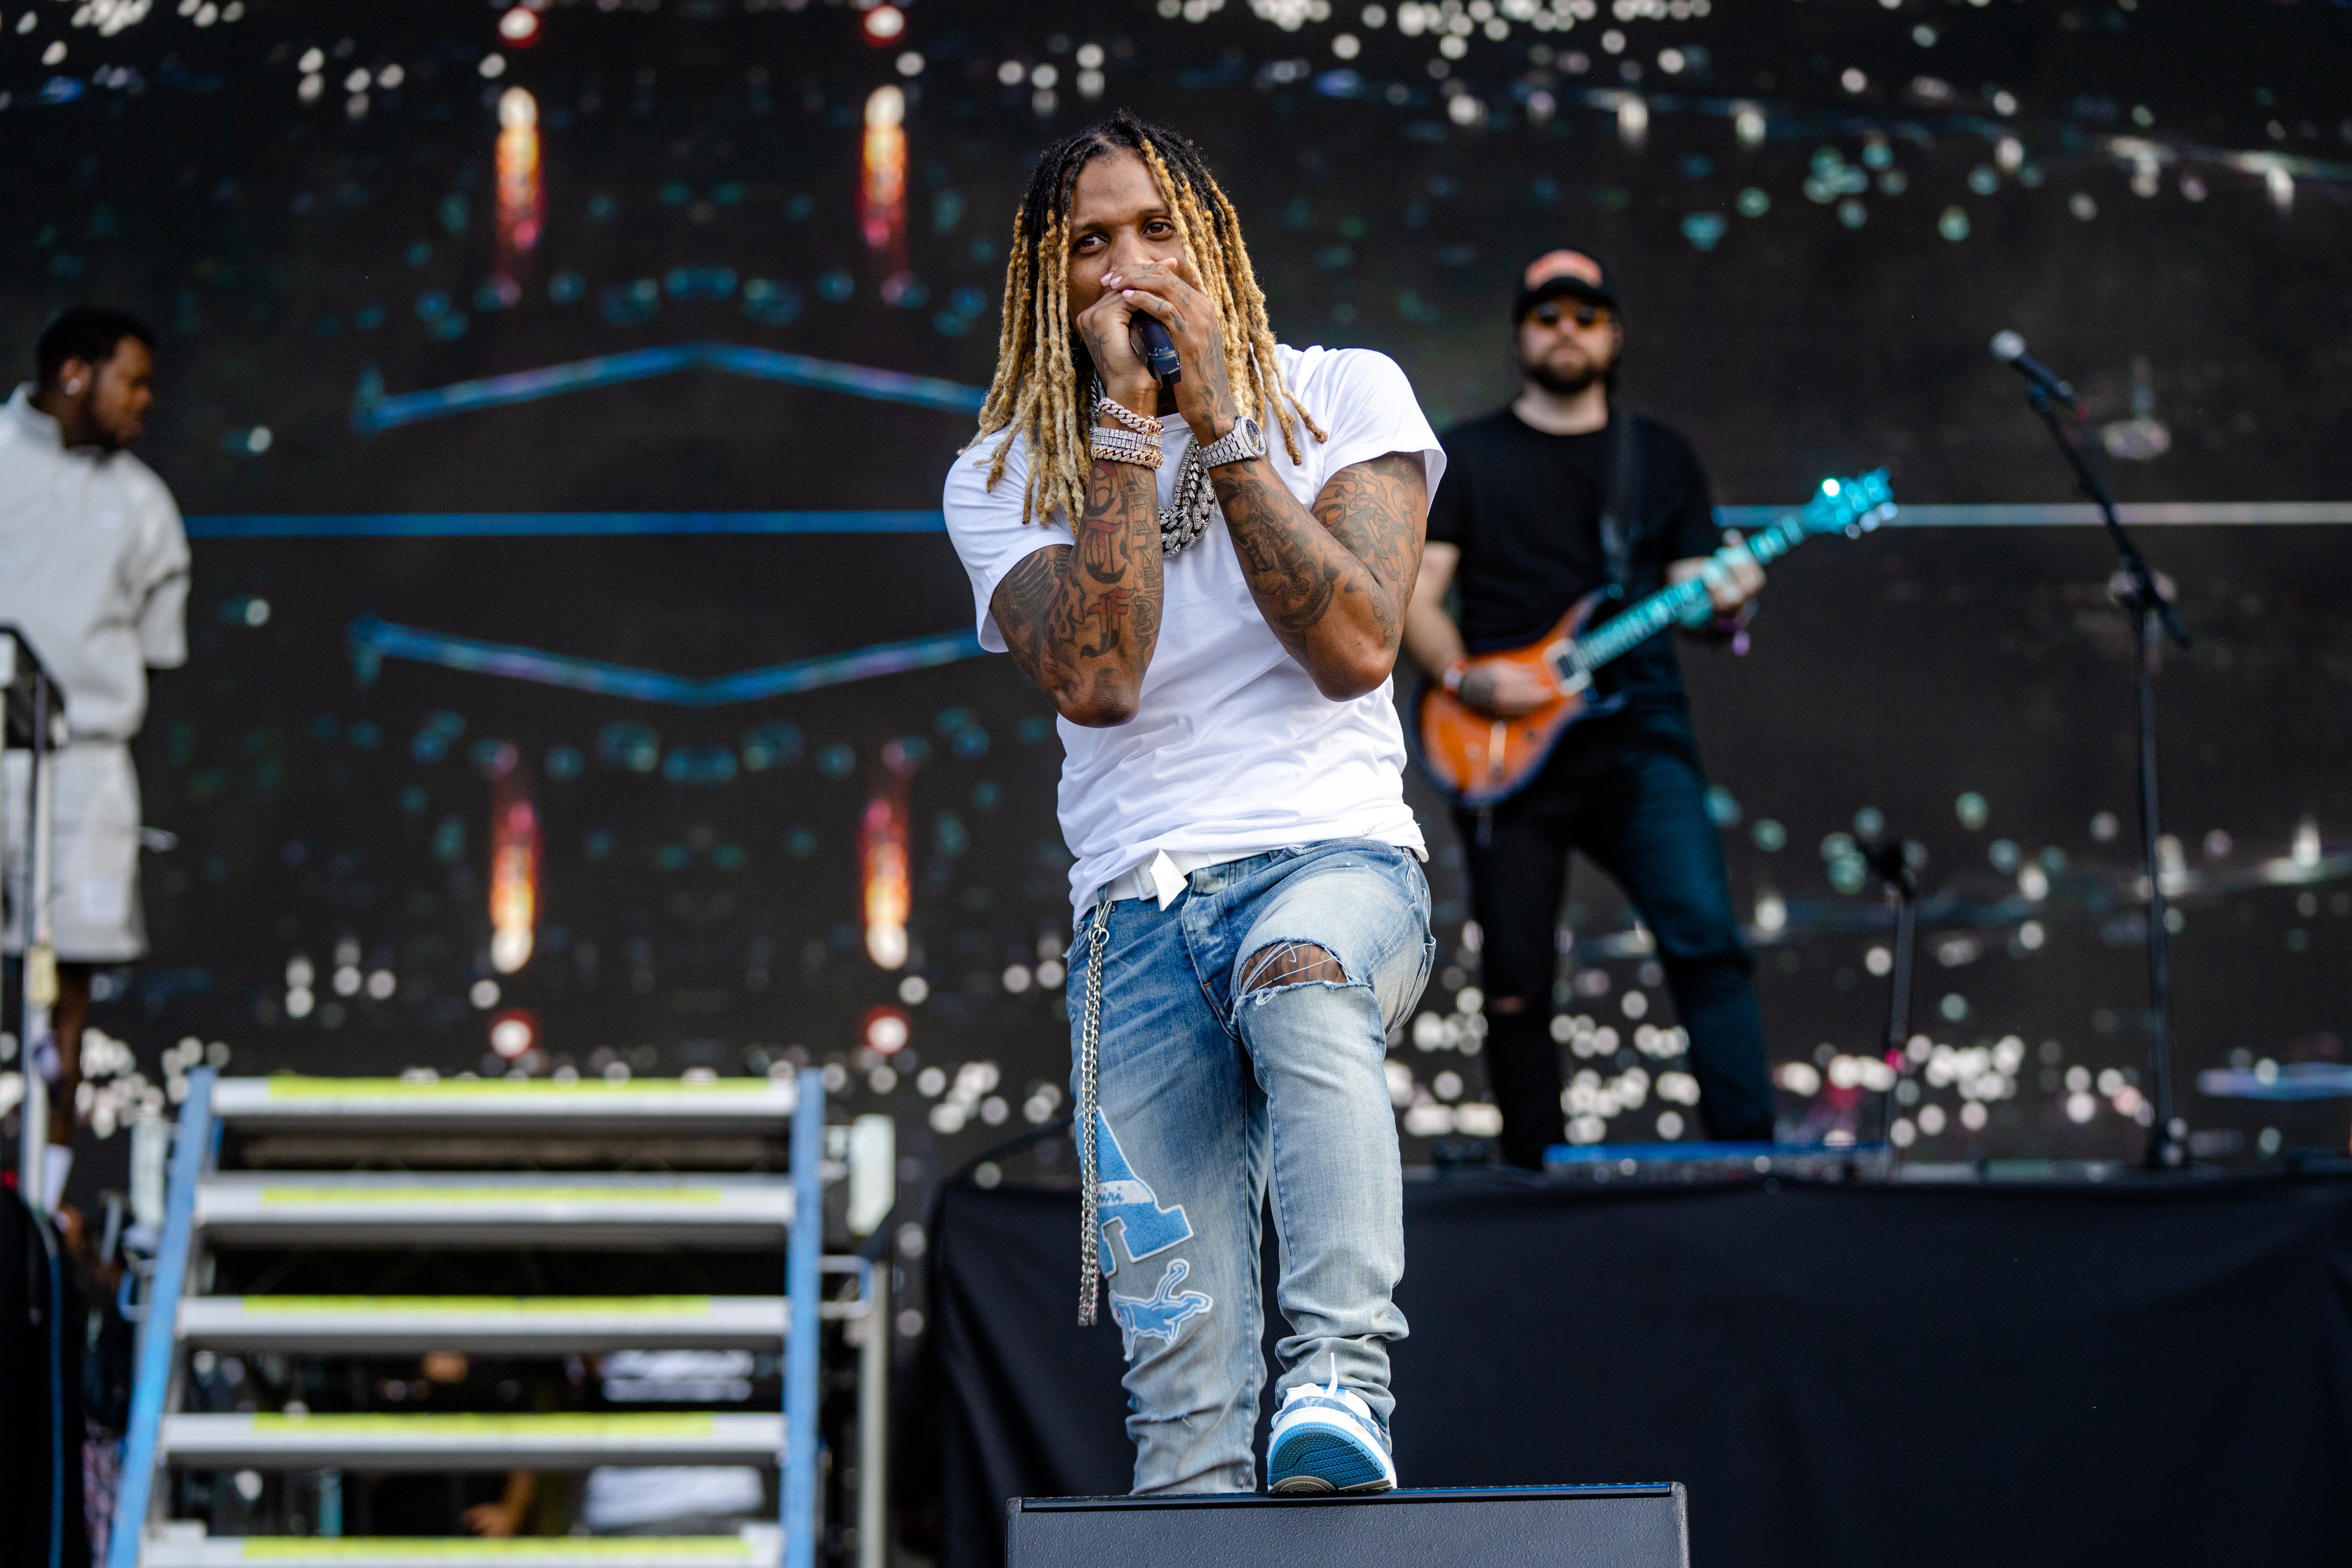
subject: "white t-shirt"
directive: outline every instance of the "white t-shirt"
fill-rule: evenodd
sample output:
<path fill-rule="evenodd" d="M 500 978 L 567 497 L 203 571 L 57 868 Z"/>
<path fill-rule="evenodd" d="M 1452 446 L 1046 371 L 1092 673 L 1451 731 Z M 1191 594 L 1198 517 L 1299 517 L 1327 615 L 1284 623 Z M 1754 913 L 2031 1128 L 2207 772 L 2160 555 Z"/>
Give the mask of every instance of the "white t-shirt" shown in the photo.
<path fill-rule="evenodd" d="M 1372 838 L 1419 850 L 1423 836 L 1401 793 L 1405 748 L 1389 683 L 1348 702 L 1327 700 L 1277 640 L 1254 601 L 1223 517 L 1218 515 L 1194 543 L 1165 563 L 1161 627 L 1133 721 L 1100 730 L 1058 722 L 1066 757 L 1059 790 L 1060 826 L 1076 860 L 1070 877 L 1074 904 L 1083 911 L 1102 884 L 1164 850 L 1241 855 L 1343 837 Z M 1300 503 L 1309 505 L 1339 469 L 1393 452 L 1420 453 L 1433 494 L 1445 458 L 1400 367 L 1375 351 L 1277 348 L 1279 369 L 1329 439 L 1298 430 L 1303 462 L 1291 463 L 1272 417 L 1264 418 L 1273 469 Z M 1003 436 L 991 436 L 955 460 L 942 500 L 949 531 L 974 587 L 982 646 L 995 652 L 1006 647 L 989 608 L 994 590 L 1016 563 L 1041 548 L 1075 542 L 1060 511 L 1041 522 L 1022 523 L 1026 445 L 1015 437 L 1002 479 L 988 489 L 986 469 Z M 1160 504 L 1169 504 L 1192 433 L 1181 419 L 1169 418 L 1158 478 Z"/>
<path fill-rule="evenodd" d="M 180 513 L 163 480 L 130 453 L 63 447 L 58 421 L 32 407 L 22 385 L 0 410 L 0 622 L 16 625 L 65 692 L 67 718 L 74 739 L 127 741 L 141 728 L 147 700 L 146 668 L 179 667 L 186 658 L 184 616 L 191 560 Z"/>

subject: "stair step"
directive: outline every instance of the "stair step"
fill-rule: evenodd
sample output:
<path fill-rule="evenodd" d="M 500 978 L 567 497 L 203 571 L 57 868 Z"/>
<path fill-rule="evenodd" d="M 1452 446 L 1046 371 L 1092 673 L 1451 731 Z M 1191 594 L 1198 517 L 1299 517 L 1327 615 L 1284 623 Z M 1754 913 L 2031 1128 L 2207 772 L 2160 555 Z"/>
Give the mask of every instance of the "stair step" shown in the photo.
<path fill-rule="evenodd" d="M 195 1297 L 183 1301 L 178 1317 L 179 1338 L 194 1347 L 318 1353 L 389 1353 L 441 1350 L 516 1354 L 600 1353 L 617 1350 L 677 1348 L 773 1350 L 785 1332 L 786 1305 L 782 1297 L 662 1296 L 575 1298 L 569 1297 L 290 1296 Z"/>
<path fill-rule="evenodd" d="M 793 1193 L 788 1178 L 593 1174 L 557 1177 L 415 1173 L 229 1173 L 205 1180 L 196 1192 L 195 1224 L 215 1241 L 368 1247 L 411 1242 L 456 1247 L 541 1243 L 572 1247 L 623 1246 L 773 1247 L 792 1220 Z"/>
<path fill-rule="evenodd" d="M 452 1079 L 421 1083 L 389 1078 L 317 1078 L 289 1074 L 219 1080 L 214 1089 L 213 1113 L 232 1125 L 278 1130 L 553 1128 L 564 1124 L 599 1125 L 634 1132 L 712 1130 L 786 1131 L 796 1100 L 796 1086 L 788 1080 L 719 1079 L 705 1081 L 635 1079 L 616 1084 L 593 1079 L 566 1084 L 548 1079 Z"/>
<path fill-rule="evenodd" d="M 767 1525 L 734 1535 L 665 1537 L 420 1538 L 212 1537 L 173 1530 L 149 1540 L 141 1557 L 145 1568 L 776 1568 L 782 1532 Z"/>
<path fill-rule="evenodd" d="M 385 1470 L 559 1469 L 606 1465 L 775 1464 L 783 1447 L 785 1424 L 782 1414 L 692 1413 L 522 1415 L 237 1414 L 166 1415 L 162 1423 L 163 1447 L 170 1463 L 184 1467 L 297 1469 L 335 1467 Z"/>

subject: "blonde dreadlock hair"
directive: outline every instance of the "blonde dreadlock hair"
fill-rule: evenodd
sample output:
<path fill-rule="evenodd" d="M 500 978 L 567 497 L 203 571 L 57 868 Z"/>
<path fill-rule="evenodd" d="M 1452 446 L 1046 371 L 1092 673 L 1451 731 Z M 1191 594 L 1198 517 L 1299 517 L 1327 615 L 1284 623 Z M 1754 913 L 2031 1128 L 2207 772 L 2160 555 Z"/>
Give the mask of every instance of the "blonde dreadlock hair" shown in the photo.
<path fill-rule="evenodd" d="M 999 359 L 971 447 L 999 431 L 1007 432 L 989 460 L 988 488 L 1002 479 L 1013 437 L 1024 438 L 1029 464 L 1022 521 L 1041 520 L 1057 509 L 1072 520 L 1083 513 L 1090 462 L 1087 431 L 1094 366 L 1074 331 L 1067 289 L 1068 216 L 1077 175 L 1095 158 L 1125 151 L 1140 156 L 1158 183 L 1197 284 L 1217 306 L 1223 328 L 1229 378 L 1241 413 L 1262 421 L 1270 411 L 1292 462 L 1302 459 L 1297 432 L 1301 426 L 1319 442 L 1328 437 L 1286 384 L 1276 362 L 1276 343 L 1234 211 L 1192 142 L 1122 110 L 1043 153 L 1015 216 L 1003 304 Z"/>

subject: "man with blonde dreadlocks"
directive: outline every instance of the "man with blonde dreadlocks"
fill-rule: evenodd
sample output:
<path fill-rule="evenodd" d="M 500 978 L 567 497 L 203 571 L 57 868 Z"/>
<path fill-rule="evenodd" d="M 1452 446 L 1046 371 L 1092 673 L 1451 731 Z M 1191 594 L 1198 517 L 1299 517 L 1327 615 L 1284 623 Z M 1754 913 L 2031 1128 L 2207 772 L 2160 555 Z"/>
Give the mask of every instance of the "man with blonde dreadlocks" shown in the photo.
<path fill-rule="evenodd" d="M 1078 928 L 1069 973 L 1083 1207 L 1080 1319 L 1092 1322 L 1100 1273 L 1124 1342 L 1138 1494 L 1255 1490 L 1252 1443 L 1261 1384 L 1260 1214 L 1269 1196 L 1282 1249 L 1277 1302 L 1287 1321 L 1265 1476 L 1273 1491 L 1377 1491 L 1393 1488 L 1388 1344 L 1407 1331 L 1391 1295 L 1403 1268 L 1400 1160 L 1384 1073 L 1387 1035 L 1418 1000 L 1433 956 L 1422 837 L 1401 793 L 1403 743 L 1389 686 L 1443 452 L 1398 367 L 1374 352 L 1290 349 L 1274 340 L 1234 210 L 1189 142 L 1121 112 L 1044 153 L 1017 214 L 997 372 L 975 439 L 945 482 L 946 521 L 973 584 L 983 645 L 1006 650 L 1057 709 L 1066 759 L 1058 795 Z M 1163 328 L 1180 366 L 1172 385 L 1157 380 L 1137 342 L 1147 321 Z"/>

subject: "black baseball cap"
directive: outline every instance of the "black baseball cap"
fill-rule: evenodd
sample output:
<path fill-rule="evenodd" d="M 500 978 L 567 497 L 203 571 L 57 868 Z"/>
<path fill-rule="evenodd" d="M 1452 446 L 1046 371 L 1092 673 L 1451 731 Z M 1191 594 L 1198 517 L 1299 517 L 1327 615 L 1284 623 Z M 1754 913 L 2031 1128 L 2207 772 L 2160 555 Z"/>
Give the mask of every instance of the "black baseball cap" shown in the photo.
<path fill-rule="evenodd" d="M 1562 247 L 1552 248 L 1531 259 L 1521 271 L 1512 314 L 1516 321 L 1540 301 L 1565 294 L 1615 310 L 1620 308 L 1606 265 L 1584 250 Z"/>

